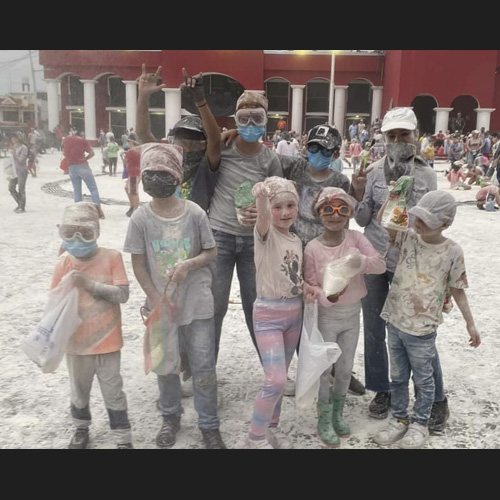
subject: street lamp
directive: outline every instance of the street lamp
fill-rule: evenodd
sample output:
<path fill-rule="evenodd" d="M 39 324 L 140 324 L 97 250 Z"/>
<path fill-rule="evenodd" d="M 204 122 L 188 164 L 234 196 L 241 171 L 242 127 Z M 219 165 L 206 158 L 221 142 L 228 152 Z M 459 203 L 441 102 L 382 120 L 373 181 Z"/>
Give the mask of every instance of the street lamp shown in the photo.
<path fill-rule="evenodd" d="M 333 125 L 334 101 L 334 86 L 335 64 L 336 52 L 339 52 L 332 49 L 331 54 L 331 72 L 330 77 L 329 100 L 329 105 L 328 122 L 332 127 Z"/>

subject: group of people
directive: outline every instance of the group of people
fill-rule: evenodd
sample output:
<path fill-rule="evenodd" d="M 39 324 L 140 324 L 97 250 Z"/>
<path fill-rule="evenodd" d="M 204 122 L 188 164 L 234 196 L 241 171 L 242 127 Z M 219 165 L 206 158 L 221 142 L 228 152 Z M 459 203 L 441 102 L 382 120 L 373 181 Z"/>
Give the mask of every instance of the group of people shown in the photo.
<path fill-rule="evenodd" d="M 252 449 L 293 448 L 293 443 L 278 425 L 289 365 L 300 344 L 304 303 L 317 303 L 319 328 L 325 341 L 337 342 L 343 354 L 321 377 L 318 401 L 318 436 L 327 447 L 337 447 L 350 432 L 343 410 L 350 384 L 363 311 L 366 389 L 376 393 L 369 407 L 369 416 L 383 420 L 392 409 L 388 425 L 373 438 L 382 446 L 400 441 L 403 448 L 420 448 L 433 430 L 442 430 L 449 414 L 436 342 L 436 332 L 452 297 L 463 315 L 473 348 L 481 343 L 466 297 L 467 279 L 461 246 L 441 234 L 453 223 L 457 207 L 448 192 L 438 191 L 436 173 L 417 153 L 417 120 L 411 108 L 392 108 L 380 124 L 386 153 L 366 170 L 362 163 L 353 173 L 352 180 L 330 166 L 335 153 L 339 154 L 343 141 L 337 129 L 327 124 L 314 127 L 307 134 L 307 155 L 281 155 L 259 142 L 266 130 L 268 101 L 261 93 L 245 91 L 237 101 L 235 115 L 237 130 L 226 132 L 223 138 L 205 97 L 202 74 L 191 77 L 183 70 L 182 94 L 193 100 L 200 114 L 180 121 L 162 143 L 150 133 L 148 97 L 166 86 L 158 84 L 161 68 L 148 74 L 144 64 L 138 86 L 137 135 L 141 144 L 136 147 L 143 189 L 153 200 L 132 212 L 123 250 L 131 255 L 133 272 L 146 297 L 145 315 L 156 319 L 164 308 L 175 303 L 182 370 L 191 374 L 199 426 L 206 448 L 225 449 L 218 416 L 216 367 L 235 266 L 246 324 L 264 373 L 264 381 L 255 401 L 245 446 Z M 71 391 L 71 412 L 76 428 L 70 448 L 86 448 L 90 425 L 89 394 L 94 373 L 99 378 L 112 429 L 119 448 L 132 448 L 132 436 L 120 371 L 121 327 L 118 304 L 128 301 L 128 281 L 119 251 L 98 248 L 100 205 L 78 201 L 66 210 L 59 230 L 65 252 L 54 271 L 53 288 L 70 270 L 80 293 L 80 306 L 87 312 L 67 351 Z M 162 423 L 155 441 L 160 448 L 172 448 L 181 429 L 182 408 L 180 371 L 162 366 L 157 372 Z M 414 222 L 409 230 L 394 234 L 379 222 L 394 185 L 403 175 L 414 178 L 406 203 Z M 325 267 L 342 258 L 353 279 L 336 293 L 325 294 Z M 412 373 L 417 397 L 411 414 L 408 407 L 409 381 Z M 348 228 L 351 217 L 364 229 L 363 233 Z M 85 147 L 86 155 L 76 165 L 91 158 Z"/>

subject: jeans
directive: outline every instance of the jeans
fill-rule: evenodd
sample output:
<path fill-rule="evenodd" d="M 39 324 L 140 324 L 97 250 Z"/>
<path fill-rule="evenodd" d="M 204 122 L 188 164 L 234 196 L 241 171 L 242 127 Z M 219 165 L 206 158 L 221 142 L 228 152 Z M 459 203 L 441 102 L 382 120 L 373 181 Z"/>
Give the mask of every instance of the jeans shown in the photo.
<path fill-rule="evenodd" d="M 435 395 L 435 386 L 433 372 L 433 362 L 436 356 L 436 333 L 423 336 L 416 336 L 402 332 L 392 325 L 388 323 L 388 339 L 391 368 L 391 414 L 396 418 L 404 419 L 408 417 L 409 386 L 410 372 L 412 375 L 416 390 L 416 397 L 411 418 L 411 421 L 426 426 L 430 417 Z"/>
<path fill-rule="evenodd" d="M 17 178 L 15 178 L 9 181 L 9 191 L 17 203 L 19 208 L 25 210 L 26 202 L 26 183 L 28 175 L 28 170 L 19 173 Z"/>
<path fill-rule="evenodd" d="M 376 392 L 390 392 L 389 373 L 389 366 L 386 342 L 386 323 L 380 316 L 383 307 L 393 278 L 393 273 L 388 271 L 380 275 L 365 275 L 364 278 L 368 293 L 362 301 L 364 332 L 364 349 L 365 383 L 366 389 Z M 439 356 L 436 349 L 436 355 L 434 360 L 433 369 L 435 380 L 435 402 L 445 401 L 444 386 Z"/>
<path fill-rule="evenodd" d="M 69 168 L 69 175 L 73 185 L 74 195 L 74 201 L 79 202 L 83 200 L 82 187 L 82 180 L 84 181 L 91 194 L 92 200 L 95 204 L 100 205 L 101 203 L 97 186 L 92 171 L 88 165 L 71 165 Z"/>
<path fill-rule="evenodd" d="M 255 347 L 258 351 L 253 325 L 253 305 L 256 299 L 256 285 L 255 278 L 256 272 L 254 260 L 254 236 L 236 236 L 217 230 L 212 230 L 216 241 L 218 253 L 216 260 L 210 266 L 212 273 L 212 291 L 214 298 L 214 309 L 216 353 L 217 360 L 224 317 L 227 312 L 234 269 L 235 264 L 239 281 L 242 304 L 246 323 Z"/>
<path fill-rule="evenodd" d="M 193 379 L 194 397 L 194 407 L 198 414 L 198 425 L 201 430 L 214 430 L 219 428 L 219 419 L 217 413 L 217 383 L 215 367 L 215 350 L 213 318 L 206 320 L 194 320 L 191 324 L 179 327 L 179 341 L 186 353 Z M 180 418 L 183 412 L 181 401 L 181 388 L 179 375 L 168 375 L 164 376 L 158 375 L 158 381 L 160 397 L 160 409 L 163 417 L 176 417 Z"/>

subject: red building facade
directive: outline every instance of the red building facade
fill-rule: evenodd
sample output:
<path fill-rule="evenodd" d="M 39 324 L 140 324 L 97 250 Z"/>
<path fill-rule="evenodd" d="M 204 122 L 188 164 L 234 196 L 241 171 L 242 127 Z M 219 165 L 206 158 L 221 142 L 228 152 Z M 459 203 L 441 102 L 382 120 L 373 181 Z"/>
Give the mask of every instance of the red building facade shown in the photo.
<path fill-rule="evenodd" d="M 112 130 L 117 134 L 134 125 L 137 82 L 143 62 L 151 72 L 162 66 L 161 78 L 167 89 L 151 103 L 152 126 L 163 136 L 181 115 L 195 111 L 180 96 L 178 89 L 182 81 L 182 67 L 192 74 L 202 71 L 209 101 L 220 126 L 233 126 L 232 116 L 237 97 L 244 89 L 267 92 L 270 102 L 268 134 L 272 135 L 280 118 L 286 119 L 291 130 L 302 132 L 319 123 L 331 121 L 343 132 L 352 121 L 363 119 L 367 123 L 382 117 L 389 108 L 397 106 L 412 106 L 417 114 L 421 132 L 435 132 L 448 129 L 451 119 L 460 111 L 466 120 L 465 132 L 483 126 L 489 131 L 500 127 L 500 84 L 497 73 L 500 62 L 500 50 L 398 50 L 376 51 L 338 51 L 333 58 L 330 51 L 214 50 L 157 50 L 153 51 L 79 50 L 40 50 L 40 60 L 48 85 L 49 126 L 51 130 L 59 123 L 66 127 L 72 124 L 84 128 L 88 138 L 93 140 L 99 129 Z M 330 84 L 333 79 L 335 90 L 334 105 L 330 103 Z"/>

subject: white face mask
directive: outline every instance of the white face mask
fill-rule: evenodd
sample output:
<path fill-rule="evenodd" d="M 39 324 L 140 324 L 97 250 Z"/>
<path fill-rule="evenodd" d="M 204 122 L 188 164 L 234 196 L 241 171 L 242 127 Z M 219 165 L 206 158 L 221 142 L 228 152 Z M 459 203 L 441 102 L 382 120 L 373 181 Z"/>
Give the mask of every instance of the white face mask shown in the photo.
<path fill-rule="evenodd" d="M 386 181 L 389 185 L 390 181 L 395 181 L 404 175 L 409 175 L 413 168 L 416 155 L 416 145 L 403 142 L 386 143 L 386 150 L 387 154 L 386 161 L 384 166 Z"/>

